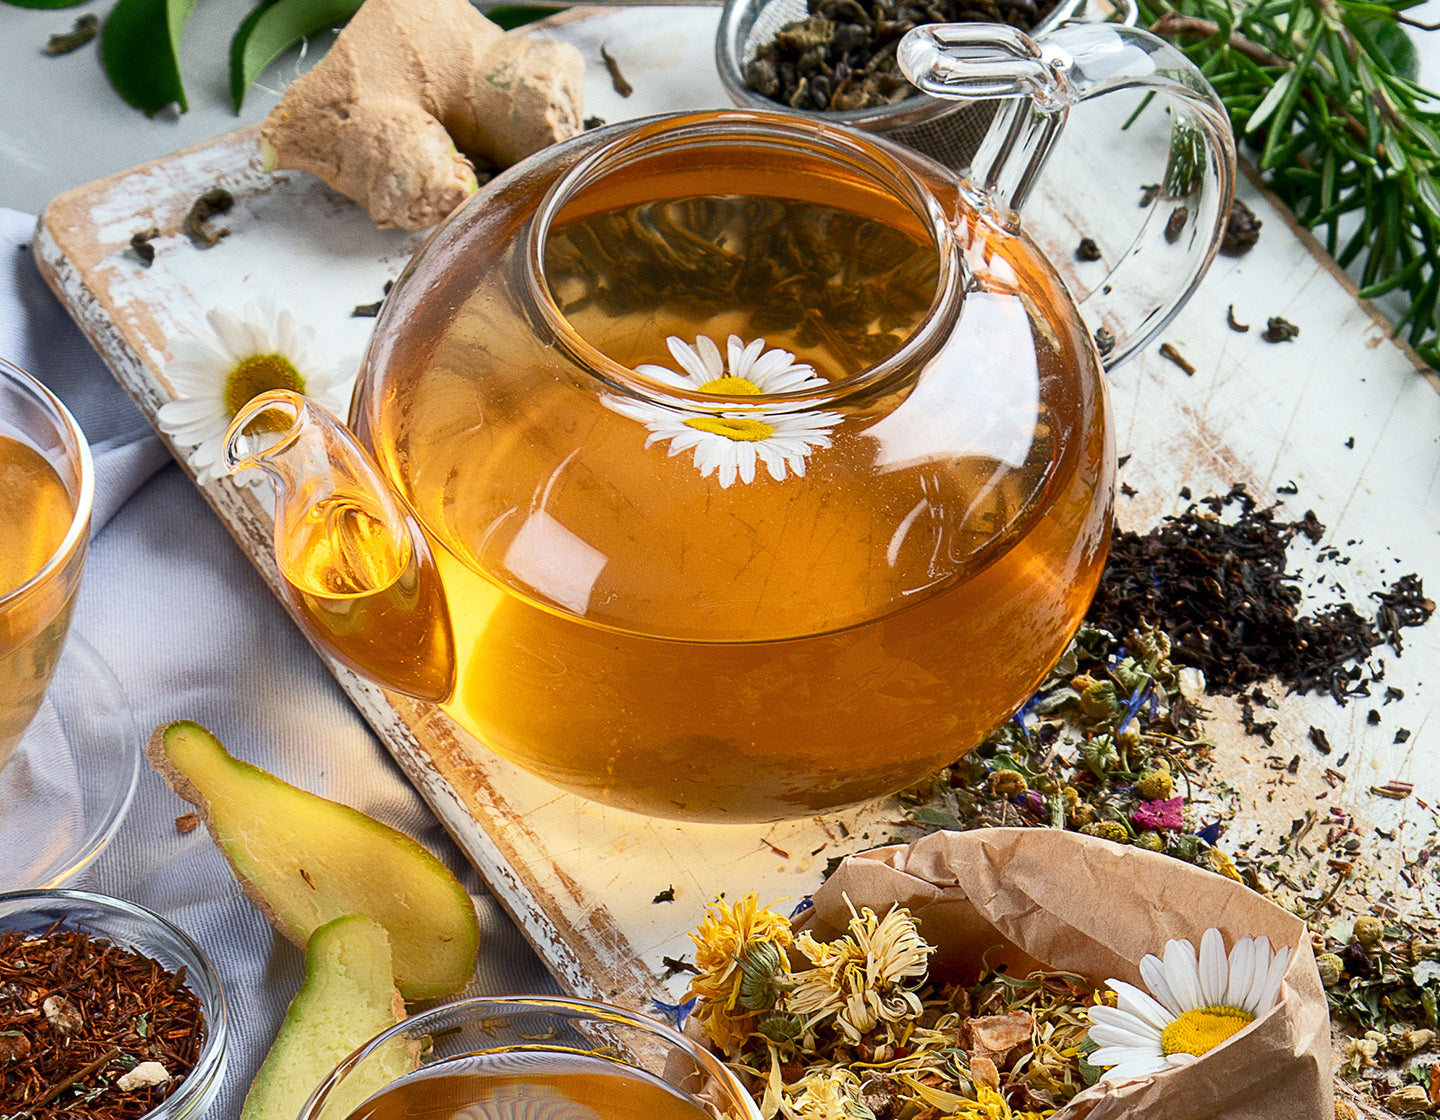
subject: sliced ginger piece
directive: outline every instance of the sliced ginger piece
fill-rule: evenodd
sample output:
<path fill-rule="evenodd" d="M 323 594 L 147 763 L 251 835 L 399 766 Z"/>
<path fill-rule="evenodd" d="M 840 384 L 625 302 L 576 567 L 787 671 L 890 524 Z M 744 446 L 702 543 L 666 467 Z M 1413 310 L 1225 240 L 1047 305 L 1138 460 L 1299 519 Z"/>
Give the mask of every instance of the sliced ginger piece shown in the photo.
<path fill-rule="evenodd" d="M 479 188 L 472 159 L 503 168 L 582 130 L 584 60 L 573 44 L 524 35 L 507 36 L 465 0 L 365 0 L 320 63 L 292 84 L 261 126 L 265 166 L 308 171 L 363 206 L 378 226 L 417 230 L 436 224 Z"/>
<path fill-rule="evenodd" d="M 193 805 L 247 896 L 282 935 L 303 948 L 317 928 L 343 915 L 362 914 L 380 923 L 389 935 L 397 986 L 406 999 L 426 999 L 458 992 L 473 975 L 480 937 L 477 917 L 469 895 L 448 868 L 412 838 L 356 810 L 298 788 L 257 767 L 234 758 L 211 732 L 192 721 L 176 721 L 156 729 L 146 748 L 150 763 L 178 795 Z"/>
<path fill-rule="evenodd" d="M 383 1030 L 405 1019 L 404 1003 L 393 982 L 392 956 L 386 931 L 372 919 L 347 914 L 317 928 L 306 945 L 306 979 L 294 999 L 246 1097 L 240 1120 L 293 1120 L 321 1081 L 342 1059 Z M 420 1044 L 397 1040 L 354 1071 L 327 1100 L 324 1119 L 348 1117 L 363 1101 L 396 1078 L 417 1067 Z"/>

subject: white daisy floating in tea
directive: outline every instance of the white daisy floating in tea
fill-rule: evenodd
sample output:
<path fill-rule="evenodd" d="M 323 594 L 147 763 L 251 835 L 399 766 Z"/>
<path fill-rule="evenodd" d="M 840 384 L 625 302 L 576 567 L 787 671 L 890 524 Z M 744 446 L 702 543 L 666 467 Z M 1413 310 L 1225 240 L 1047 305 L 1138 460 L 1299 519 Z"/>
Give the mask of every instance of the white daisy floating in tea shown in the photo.
<path fill-rule="evenodd" d="M 341 415 L 347 409 L 350 378 L 312 353 L 314 329 L 299 323 L 287 308 L 277 312 L 251 305 L 239 317 L 219 307 L 206 313 L 210 331 L 192 328 L 172 341 L 173 358 L 164 371 L 176 397 L 157 410 L 159 427 L 177 443 L 192 449 L 186 457 L 202 483 L 224 476 L 223 449 L 225 432 L 235 413 L 255 396 L 269 389 L 286 388 L 306 396 Z M 240 481 L 258 480 L 264 473 L 250 470 L 236 476 Z"/>
<path fill-rule="evenodd" d="M 1276 1004 L 1291 951 L 1287 948 L 1272 951 L 1267 937 L 1241 938 L 1227 954 L 1222 933 L 1213 927 L 1203 934 L 1198 960 L 1191 941 L 1169 940 L 1162 959 L 1148 953 L 1139 967 L 1149 993 L 1118 980 L 1107 981 L 1117 996 L 1117 1007 L 1093 1006 L 1089 1036 L 1099 1047 L 1086 1058 L 1094 1066 L 1109 1067 L 1103 1079 L 1140 1078 L 1193 1062 L 1246 1028 Z"/>
<path fill-rule="evenodd" d="M 645 446 L 668 441 L 671 457 L 693 449 L 695 466 L 703 478 L 715 474 L 720 485 L 726 489 L 736 481 L 754 482 L 757 464 L 763 464 L 774 481 L 783 481 L 789 473 L 804 476 L 807 458 L 815 448 L 831 446 L 830 431 L 840 419 L 839 413 L 812 410 L 788 412 L 772 404 L 736 405 L 721 411 L 698 411 L 609 396 L 603 398 L 610 409 L 644 424 L 650 433 Z M 737 397 L 763 396 L 824 387 L 828 382 L 788 350 L 766 348 L 764 338 L 747 342 L 730 334 L 724 355 L 712 338 L 700 334 L 692 345 L 672 335 L 666 343 L 682 373 L 653 363 L 638 366 L 635 372 L 676 388 Z"/>

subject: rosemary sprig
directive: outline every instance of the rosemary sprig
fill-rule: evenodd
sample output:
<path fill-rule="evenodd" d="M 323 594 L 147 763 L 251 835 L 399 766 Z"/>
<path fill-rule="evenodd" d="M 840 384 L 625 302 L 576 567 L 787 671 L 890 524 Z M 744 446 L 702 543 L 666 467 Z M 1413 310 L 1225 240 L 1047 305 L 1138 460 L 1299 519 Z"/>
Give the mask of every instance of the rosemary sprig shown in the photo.
<path fill-rule="evenodd" d="M 1394 323 L 1430 366 L 1440 366 L 1440 194 L 1440 96 L 1416 82 L 1416 51 L 1404 28 L 1431 29 L 1403 14 L 1419 0 L 1139 0 L 1143 19 L 1157 33 L 1175 42 L 1204 71 L 1227 108 L 1238 137 L 1268 185 L 1305 226 L 1317 231 L 1334 259 L 1358 276 L 1363 298 L 1388 296 L 1400 309 Z"/>
<path fill-rule="evenodd" d="M 1141 16 L 1157 34 L 1173 40 L 1202 68 L 1228 109 L 1236 133 L 1268 185 L 1305 226 L 1315 230 L 1336 261 L 1358 276 L 1362 298 L 1388 297 L 1400 308 L 1395 324 L 1429 365 L 1440 368 L 1440 103 L 1440 96 L 1416 82 L 1416 52 L 1404 28 L 1431 29 L 1403 13 L 1421 0 L 1140 0 Z"/>

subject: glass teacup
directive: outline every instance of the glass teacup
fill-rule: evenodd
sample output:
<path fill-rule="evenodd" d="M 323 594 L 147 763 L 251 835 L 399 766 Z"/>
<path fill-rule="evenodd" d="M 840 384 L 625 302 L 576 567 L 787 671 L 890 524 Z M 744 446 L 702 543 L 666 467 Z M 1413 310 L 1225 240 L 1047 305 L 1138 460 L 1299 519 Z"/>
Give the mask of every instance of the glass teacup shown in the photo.
<path fill-rule="evenodd" d="M 67 409 L 49 390 L 10 362 L 0 359 L 0 767 L 9 761 L 39 707 L 55 671 L 65 641 L 86 554 L 94 486 L 93 465 L 85 436 Z"/>
<path fill-rule="evenodd" d="M 619 1008 L 579 999 L 519 996 L 466 999 L 430 1009 L 386 1030 L 343 1061 L 315 1091 L 298 1120 L 512 1120 L 519 1116 L 558 1120 L 761 1120 L 754 1101 L 720 1060 L 697 1043 L 660 1022 Z"/>

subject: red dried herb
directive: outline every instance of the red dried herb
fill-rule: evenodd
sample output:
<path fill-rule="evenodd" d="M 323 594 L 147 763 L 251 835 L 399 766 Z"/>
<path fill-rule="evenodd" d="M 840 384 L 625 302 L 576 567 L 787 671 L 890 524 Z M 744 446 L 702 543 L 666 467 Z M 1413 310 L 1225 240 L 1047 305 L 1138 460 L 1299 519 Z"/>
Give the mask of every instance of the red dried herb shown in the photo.
<path fill-rule="evenodd" d="M 146 1114 L 174 1092 L 194 1067 L 205 1039 L 205 1019 L 198 998 L 184 984 L 184 968 L 173 973 L 148 957 L 79 931 L 53 928 L 40 937 L 28 937 L 18 931 L 0 933 L 0 1063 L 0 1116 L 24 1116 L 42 1120 L 133 1120 Z M 172 1078 L 167 1084 L 123 1090 L 115 1082 L 141 1062 L 159 1062 Z"/>

